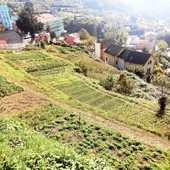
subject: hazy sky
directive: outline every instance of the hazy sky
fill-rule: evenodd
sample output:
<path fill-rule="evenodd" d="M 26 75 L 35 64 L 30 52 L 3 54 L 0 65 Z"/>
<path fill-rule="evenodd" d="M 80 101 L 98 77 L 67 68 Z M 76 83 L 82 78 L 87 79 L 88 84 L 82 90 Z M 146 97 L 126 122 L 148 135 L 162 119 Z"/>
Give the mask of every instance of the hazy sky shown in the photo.
<path fill-rule="evenodd" d="M 100 2 L 103 2 L 104 6 L 106 1 L 107 3 L 117 7 L 122 7 L 122 9 L 126 8 L 126 11 L 138 13 L 144 15 L 149 15 L 157 18 L 162 17 L 170 17 L 170 0 L 100 0 Z"/>
<path fill-rule="evenodd" d="M 161 8 L 165 7 L 170 6 L 170 0 L 122 0 L 125 2 L 129 4 L 130 5 L 131 5 L 135 7 L 150 8 Z M 113 2 L 115 1 L 113 0 L 109 0 Z"/>

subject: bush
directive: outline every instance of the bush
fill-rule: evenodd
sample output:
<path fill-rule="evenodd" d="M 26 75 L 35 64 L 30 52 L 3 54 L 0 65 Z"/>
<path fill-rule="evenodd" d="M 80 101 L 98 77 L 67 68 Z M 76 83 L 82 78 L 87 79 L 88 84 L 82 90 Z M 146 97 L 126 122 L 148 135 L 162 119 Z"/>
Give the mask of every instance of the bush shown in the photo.
<path fill-rule="evenodd" d="M 41 48 L 44 49 L 45 49 L 45 44 L 42 40 L 40 43 Z"/>
<path fill-rule="evenodd" d="M 158 102 L 160 106 L 160 110 L 163 111 L 164 111 L 166 106 L 167 100 L 168 99 L 164 96 L 163 96 L 159 98 Z"/>
<path fill-rule="evenodd" d="M 102 80 L 101 80 L 99 84 L 105 88 L 107 90 L 112 90 L 112 89 L 114 86 L 114 81 L 112 76 L 108 75 L 107 77 Z"/>
<path fill-rule="evenodd" d="M 118 89 L 117 90 L 119 93 L 130 94 L 132 90 L 133 90 L 135 86 L 135 82 L 132 80 L 128 78 L 127 78 L 126 74 L 122 73 L 121 73 L 119 78 L 118 81 Z"/>
<path fill-rule="evenodd" d="M 83 73 L 86 77 L 87 76 L 88 68 L 89 67 L 85 66 L 87 65 L 81 62 L 79 62 L 75 64 L 79 67 L 74 68 L 76 69 L 74 70 L 79 73 Z"/>
<path fill-rule="evenodd" d="M 164 73 L 163 69 L 161 67 L 157 66 L 155 66 L 154 69 L 154 74 L 163 73 Z"/>

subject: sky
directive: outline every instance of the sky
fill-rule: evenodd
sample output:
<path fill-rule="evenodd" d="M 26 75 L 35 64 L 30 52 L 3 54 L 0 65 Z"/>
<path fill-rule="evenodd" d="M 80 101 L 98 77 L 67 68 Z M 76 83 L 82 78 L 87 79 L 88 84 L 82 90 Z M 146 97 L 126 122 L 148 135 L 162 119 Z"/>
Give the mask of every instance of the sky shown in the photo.
<path fill-rule="evenodd" d="M 134 6 L 132 7 L 145 8 L 153 8 L 151 9 L 156 8 L 167 8 L 165 7 L 170 6 L 170 0 L 123 0 L 124 2 L 128 4 Z M 113 2 L 114 0 L 110 0 L 111 3 L 111 1 Z"/>
<path fill-rule="evenodd" d="M 149 15 L 154 17 L 158 19 L 159 18 L 165 18 L 170 17 L 170 0 L 100 0 L 100 2 L 102 1 L 106 1 L 110 3 L 107 3 L 118 7 L 122 7 L 122 10 L 126 9 L 126 12 L 134 12 L 140 14 L 140 15 L 149 16 Z M 103 4 L 105 4 L 104 2 Z"/>

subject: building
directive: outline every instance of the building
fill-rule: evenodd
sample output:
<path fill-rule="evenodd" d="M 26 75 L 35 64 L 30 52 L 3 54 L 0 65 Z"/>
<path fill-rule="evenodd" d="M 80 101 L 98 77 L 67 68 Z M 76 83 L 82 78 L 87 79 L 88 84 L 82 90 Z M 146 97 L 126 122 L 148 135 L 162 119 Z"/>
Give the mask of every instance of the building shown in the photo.
<path fill-rule="evenodd" d="M 95 55 L 97 58 L 101 58 L 102 54 L 102 43 L 100 41 L 96 41 L 95 44 Z"/>
<path fill-rule="evenodd" d="M 21 43 L 22 42 L 22 38 L 18 35 L 20 34 L 18 34 L 14 31 L 3 31 L 5 32 L 0 32 L 0 40 L 2 40 L 6 43 L 4 44 L 10 44 Z"/>
<path fill-rule="evenodd" d="M 94 54 L 96 57 L 100 59 L 104 62 L 106 62 L 106 57 L 105 59 L 104 51 L 110 46 L 111 42 L 112 41 L 107 40 L 97 39 L 97 41 L 95 42 L 95 46 L 94 50 L 95 48 Z"/>
<path fill-rule="evenodd" d="M 64 38 L 65 38 L 64 41 L 68 44 L 73 45 L 81 42 L 80 39 L 80 34 L 78 33 L 73 33 L 71 34 L 65 35 Z"/>
<path fill-rule="evenodd" d="M 143 53 L 143 52 L 132 51 L 118 45 L 112 44 L 105 50 L 105 53 L 106 63 L 117 68 L 121 70 L 126 70 L 126 69 L 130 71 L 131 70 L 138 72 L 140 72 L 139 71 L 144 73 L 144 75 L 149 76 L 153 73 L 154 69 L 155 59 L 152 54 Z"/>
<path fill-rule="evenodd" d="M 61 34 L 64 30 L 64 22 L 62 18 L 52 15 L 53 14 L 43 13 L 45 14 L 40 14 L 36 16 L 39 22 L 41 22 L 45 25 L 44 26 L 43 30 L 46 31 L 49 26 L 51 30 L 55 32 L 56 36 L 60 36 Z"/>
<path fill-rule="evenodd" d="M 0 5 L 0 23 L 2 23 L 4 28 L 4 29 L 9 30 L 13 30 L 13 29 L 10 16 L 9 13 L 7 5 Z"/>
<path fill-rule="evenodd" d="M 137 36 L 131 36 L 128 41 L 127 43 L 129 48 L 133 48 L 133 49 L 145 52 L 154 51 L 155 49 L 156 39 L 156 35 L 152 32 L 147 32 L 149 33 L 145 33 L 145 35 L 144 39 L 141 39 Z"/>

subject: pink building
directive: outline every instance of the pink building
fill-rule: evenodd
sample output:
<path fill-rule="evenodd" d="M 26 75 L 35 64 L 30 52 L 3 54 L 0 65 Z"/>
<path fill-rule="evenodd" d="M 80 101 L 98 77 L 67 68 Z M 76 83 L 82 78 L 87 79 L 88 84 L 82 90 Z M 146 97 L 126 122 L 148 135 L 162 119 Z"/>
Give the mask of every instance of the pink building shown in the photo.
<path fill-rule="evenodd" d="M 143 39 L 138 38 L 140 37 L 131 37 L 128 44 L 129 44 L 129 47 L 133 46 L 134 48 L 134 49 L 143 51 L 145 49 L 147 51 L 152 51 L 150 50 L 154 51 L 155 47 L 156 40 L 156 36 L 153 32 L 149 32 L 145 34 L 145 38 Z"/>
<path fill-rule="evenodd" d="M 139 40 L 137 44 L 136 45 L 136 49 L 139 50 L 144 51 L 142 50 L 146 49 L 146 51 L 154 50 L 155 44 L 155 42 L 148 40 Z"/>
<path fill-rule="evenodd" d="M 156 35 L 152 32 L 149 32 L 145 34 L 145 39 L 143 40 L 141 39 L 137 42 L 136 47 L 137 50 L 143 50 L 145 47 L 146 51 L 154 50 L 155 46 L 156 39 Z"/>

